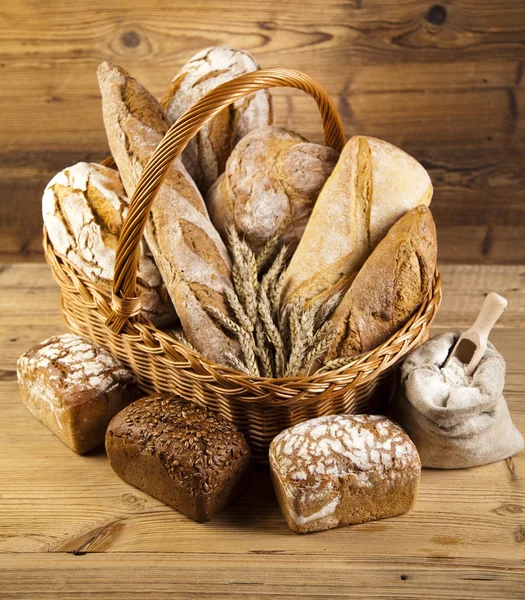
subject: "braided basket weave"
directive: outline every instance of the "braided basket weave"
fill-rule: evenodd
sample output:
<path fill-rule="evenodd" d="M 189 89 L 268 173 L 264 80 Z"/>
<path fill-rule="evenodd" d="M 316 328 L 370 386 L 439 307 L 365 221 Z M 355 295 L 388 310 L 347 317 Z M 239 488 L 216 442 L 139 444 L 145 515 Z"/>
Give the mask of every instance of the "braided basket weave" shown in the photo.
<path fill-rule="evenodd" d="M 294 70 L 274 68 L 249 73 L 217 87 L 197 102 L 171 127 L 146 166 L 131 200 L 128 215 L 123 226 L 118 246 L 112 295 L 100 285 L 88 280 L 67 260 L 55 254 L 44 227 L 45 256 L 61 289 L 61 305 L 68 326 L 74 332 L 91 339 L 108 350 L 134 371 L 144 390 L 175 392 L 209 407 L 231 421 L 247 436 L 256 462 L 266 462 L 268 444 L 281 430 L 310 418 L 337 413 L 373 413 L 387 410 L 394 385 L 394 367 L 405 354 L 428 338 L 429 328 L 441 302 L 441 281 L 437 270 L 430 294 L 409 321 L 385 343 L 336 370 L 308 376 L 274 379 L 249 376 L 211 362 L 156 328 L 140 314 L 140 298 L 136 296 L 136 275 L 140 243 L 152 202 L 171 164 L 201 127 L 231 103 L 258 90 L 275 87 L 291 87 L 305 91 L 315 99 L 322 117 L 326 144 L 341 152 L 345 142 L 342 123 L 330 98 L 322 87 L 307 75 Z"/>

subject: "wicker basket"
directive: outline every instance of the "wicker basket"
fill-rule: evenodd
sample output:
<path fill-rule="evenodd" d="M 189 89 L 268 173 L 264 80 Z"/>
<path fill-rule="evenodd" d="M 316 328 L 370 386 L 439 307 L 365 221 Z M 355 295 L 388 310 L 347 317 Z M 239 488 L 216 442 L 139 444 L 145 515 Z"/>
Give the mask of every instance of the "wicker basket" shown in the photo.
<path fill-rule="evenodd" d="M 148 163 L 130 203 L 130 209 L 121 233 L 116 261 L 113 294 L 87 279 L 67 260 L 55 254 L 44 229 L 45 256 L 61 289 L 61 305 L 67 324 L 71 330 L 96 342 L 107 349 L 135 372 L 144 390 L 177 392 L 215 410 L 232 422 L 246 435 L 256 462 L 266 462 L 268 443 L 284 428 L 310 418 L 337 413 L 381 412 L 387 410 L 394 384 L 392 378 L 396 364 L 410 350 L 428 339 L 429 328 L 441 302 L 441 285 L 439 273 L 435 274 L 432 291 L 418 310 L 396 334 L 376 349 L 355 359 L 337 370 L 309 376 L 275 379 L 248 376 L 205 359 L 155 327 L 140 314 L 140 298 L 136 298 L 136 272 L 139 246 L 151 204 L 171 164 L 201 127 L 229 104 L 260 89 L 275 87 L 292 87 L 305 91 L 315 99 L 322 117 L 326 143 L 340 151 L 344 147 L 345 139 L 341 121 L 330 98 L 322 87 L 308 76 L 298 71 L 276 68 L 249 73 L 215 88 L 187 111 L 170 129 Z"/>

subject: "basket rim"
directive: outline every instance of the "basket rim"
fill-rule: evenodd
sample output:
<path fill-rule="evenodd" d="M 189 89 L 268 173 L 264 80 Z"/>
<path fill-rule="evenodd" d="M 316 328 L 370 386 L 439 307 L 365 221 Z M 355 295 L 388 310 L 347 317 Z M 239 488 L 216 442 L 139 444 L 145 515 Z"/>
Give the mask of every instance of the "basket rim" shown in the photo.
<path fill-rule="evenodd" d="M 106 324 L 107 316 L 112 312 L 111 281 L 106 287 L 89 279 L 67 258 L 55 252 L 44 224 L 43 231 L 43 242 L 45 257 L 60 288 L 80 295 L 86 307 L 95 311 L 101 322 L 101 327 L 114 335 L 125 336 L 131 342 L 140 344 L 146 352 L 158 355 L 158 360 L 166 361 L 172 366 L 184 371 L 191 371 L 191 376 L 217 385 L 222 394 L 235 395 L 249 388 L 257 392 L 252 399 L 243 401 L 248 402 L 290 406 L 296 403 L 306 406 L 303 396 L 312 394 L 315 402 L 315 392 L 325 392 L 331 387 L 340 389 L 349 385 L 364 385 L 377 376 L 416 346 L 426 331 L 423 325 L 433 321 L 442 299 L 441 278 L 437 265 L 430 290 L 426 298 L 406 323 L 387 340 L 372 350 L 357 356 L 339 368 L 309 375 L 275 378 L 247 375 L 229 367 L 217 364 L 177 341 L 167 332 L 157 328 L 142 315 L 129 319 L 121 333 L 115 334 Z M 421 330 L 418 335 L 412 335 L 419 326 Z M 400 345 L 400 349 L 394 350 L 395 345 Z"/>

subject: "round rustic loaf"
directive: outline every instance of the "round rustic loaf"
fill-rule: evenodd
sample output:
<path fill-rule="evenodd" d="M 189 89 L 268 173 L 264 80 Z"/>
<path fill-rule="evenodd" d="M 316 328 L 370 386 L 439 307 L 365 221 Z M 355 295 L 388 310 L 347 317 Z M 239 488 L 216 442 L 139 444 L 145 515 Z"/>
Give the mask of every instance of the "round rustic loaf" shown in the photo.
<path fill-rule="evenodd" d="M 98 164 L 81 162 L 58 173 L 47 185 L 42 200 L 43 217 L 49 238 L 56 252 L 70 261 L 89 279 L 111 290 L 119 235 L 128 210 L 129 202 L 117 171 Z M 159 272 L 146 244 L 142 242 L 137 281 L 141 296 L 144 314 L 157 326 L 162 327 L 175 321 L 176 314 Z"/>
<path fill-rule="evenodd" d="M 212 220 L 221 235 L 225 236 L 228 226 L 233 225 L 255 252 L 261 250 L 269 239 L 276 236 L 284 243 L 295 248 L 301 238 L 317 198 L 338 159 L 337 151 L 329 147 L 310 143 L 300 135 L 279 127 L 272 126 L 256 129 L 247 134 L 237 145 L 228 159 L 225 172 L 215 182 L 208 193 L 207 202 Z"/>

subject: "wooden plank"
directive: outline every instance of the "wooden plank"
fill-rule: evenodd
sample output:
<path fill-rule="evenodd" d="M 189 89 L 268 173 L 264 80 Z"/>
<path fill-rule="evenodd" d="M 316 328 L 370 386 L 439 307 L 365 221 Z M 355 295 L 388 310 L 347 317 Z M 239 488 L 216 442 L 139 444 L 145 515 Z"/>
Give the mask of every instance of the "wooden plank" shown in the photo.
<path fill-rule="evenodd" d="M 254 550 L 249 560 L 219 552 L 207 557 L 205 564 L 199 556 L 185 554 L 175 557 L 161 553 L 151 557 L 140 554 L 110 555 L 91 554 L 86 556 L 60 555 L 16 555 L 0 556 L 0 576 L 4 584 L 3 600 L 13 600 L 41 598 L 73 598 L 80 600 L 110 597 L 115 600 L 165 599 L 169 597 L 177 600 L 247 598 L 258 600 L 271 598 L 336 600 L 344 598 L 361 599 L 399 598 L 404 600 L 425 598 L 459 600 L 493 598 L 500 600 L 522 598 L 525 591 L 519 561 L 500 562 L 495 560 L 480 566 L 464 560 L 436 559 L 425 561 L 396 559 L 380 564 L 365 557 L 350 561 L 323 554 L 298 558 L 279 553 L 259 554 Z"/>
<path fill-rule="evenodd" d="M 323 83 L 338 105 L 348 134 L 356 132 L 374 135 L 398 144 L 424 162 L 436 185 L 434 208 L 442 239 L 441 259 L 457 262 L 523 262 L 525 253 L 513 242 L 523 234 L 523 111 L 524 93 L 523 72 L 524 12 L 521 0 L 508 0 L 502 7 L 486 0 L 464 0 L 433 6 L 420 0 L 330 1 L 320 10 L 316 0 L 286 2 L 276 13 L 270 0 L 236 2 L 234 19 L 228 2 L 153 2 L 146 7 L 137 0 L 107 4 L 100 0 L 74 6 L 64 0 L 52 4 L 11 1 L 4 2 L 0 31 L 0 66 L 4 84 L 0 92 L 0 112 L 14 117 L 0 121 L 0 136 L 4 142 L 0 157 L 0 259 L 6 261 L 40 258 L 40 200 L 43 187 L 56 171 L 79 160 L 97 160 L 107 153 L 95 73 L 96 65 L 106 57 L 121 63 L 159 96 L 170 78 L 194 52 L 209 45 L 223 43 L 252 50 L 263 65 L 288 66 L 305 70 Z M 294 128 L 316 142 L 323 138 L 315 104 L 303 95 L 276 90 L 277 123 Z M 461 227 L 473 228 L 473 246 L 453 238 Z"/>

